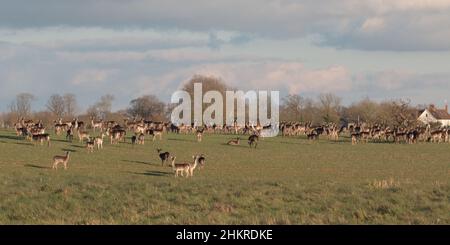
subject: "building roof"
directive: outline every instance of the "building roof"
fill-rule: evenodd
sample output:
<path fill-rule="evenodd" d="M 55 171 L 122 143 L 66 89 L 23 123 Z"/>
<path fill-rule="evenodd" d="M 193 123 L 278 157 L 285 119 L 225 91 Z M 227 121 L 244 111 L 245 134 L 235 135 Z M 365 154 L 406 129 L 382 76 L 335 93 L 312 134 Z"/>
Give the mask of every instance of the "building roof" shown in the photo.
<path fill-rule="evenodd" d="M 432 105 L 428 108 L 428 110 L 432 115 L 432 116 L 438 120 L 450 120 L 450 114 L 448 112 L 447 108 L 445 109 L 439 109 Z"/>
<path fill-rule="evenodd" d="M 430 112 L 433 116 L 434 117 L 438 120 L 450 120 L 450 115 L 446 110 L 438 109 L 437 110 L 431 111 Z"/>

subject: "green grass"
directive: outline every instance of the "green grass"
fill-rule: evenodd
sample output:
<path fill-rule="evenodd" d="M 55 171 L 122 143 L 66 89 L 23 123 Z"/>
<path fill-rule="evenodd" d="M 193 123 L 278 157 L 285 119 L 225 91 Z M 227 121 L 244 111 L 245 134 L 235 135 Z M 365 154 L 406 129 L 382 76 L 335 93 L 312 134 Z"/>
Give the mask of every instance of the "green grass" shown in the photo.
<path fill-rule="evenodd" d="M 194 135 L 164 135 L 164 140 L 152 142 L 147 139 L 145 146 L 132 147 L 129 143 L 117 145 L 105 144 L 104 149 L 88 155 L 84 146 L 75 141 L 69 144 L 61 137 L 53 137 L 52 147 L 34 146 L 27 141 L 17 139 L 12 131 L 0 131 L 0 224 L 7 224 L 450 224 L 450 144 L 419 144 L 415 145 L 369 144 L 352 146 L 347 139 L 337 143 L 324 140 L 314 143 L 301 138 L 267 138 L 261 141 L 257 149 L 249 149 L 244 140 L 241 146 L 228 146 L 223 143 L 234 136 L 205 135 L 202 143 L 197 143 Z M 192 179 L 174 178 L 170 167 L 161 167 L 156 151 L 157 146 L 177 156 L 177 160 L 191 160 L 193 154 L 204 153 L 207 157 L 206 168 L 196 171 Z M 67 171 L 50 169 L 52 156 L 64 154 L 66 150 L 74 151 Z"/>

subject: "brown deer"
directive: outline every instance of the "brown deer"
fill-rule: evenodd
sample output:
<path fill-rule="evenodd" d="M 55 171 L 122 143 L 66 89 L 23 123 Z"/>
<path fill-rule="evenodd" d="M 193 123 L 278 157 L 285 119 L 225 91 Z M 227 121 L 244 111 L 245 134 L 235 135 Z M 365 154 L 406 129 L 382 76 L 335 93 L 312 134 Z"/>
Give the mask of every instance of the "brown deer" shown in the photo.
<path fill-rule="evenodd" d="M 83 139 L 88 139 L 86 140 L 90 141 L 90 136 L 88 132 L 84 131 L 78 130 L 77 134 L 78 133 L 79 142 L 81 143 L 85 140 Z"/>
<path fill-rule="evenodd" d="M 240 137 L 239 137 L 235 139 L 233 139 L 227 142 L 227 145 L 240 145 Z"/>
<path fill-rule="evenodd" d="M 67 151 L 65 156 L 54 156 L 53 158 L 53 162 L 52 169 L 57 169 L 58 164 L 62 163 L 64 166 L 64 168 L 66 171 L 70 153 L 71 152 Z"/>
<path fill-rule="evenodd" d="M 203 133 L 205 129 L 203 128 L 201 129 L 197 129 L 196 134 L 197 132 L 197 141 L 199 142 L 203 141 L 202 140 Z"/>
<path fill-rule="evenodd" d="M 94 119 L 94 117 L 91 117 L 91 126 L 94 132 L 95 132 L 96 129 L 99 129 L 101 133 L 103 130 L 103 121 L 99 121 L 95 122 Z"/>
<path fill-rule="evenodd" d="M 172 163 L 171 165 L 175 173 L 175 177 L 178 177 L 179 172 L 183 178 L 184 177 L 184 173 L 186 173 L 186 177 L 189 177 L 190 171 L 190 167 L 192 166 L 188 163 L 175 163 L 176 157 L 174 156 L 170 159 L 172 159 Z"/>

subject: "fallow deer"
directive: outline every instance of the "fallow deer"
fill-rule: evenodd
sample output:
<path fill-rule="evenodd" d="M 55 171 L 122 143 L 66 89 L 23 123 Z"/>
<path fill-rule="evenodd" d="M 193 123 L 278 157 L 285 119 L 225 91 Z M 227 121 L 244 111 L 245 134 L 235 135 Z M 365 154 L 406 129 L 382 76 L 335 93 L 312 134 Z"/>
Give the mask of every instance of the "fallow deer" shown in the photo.
<path fill-rule="evenodd" d="M 79 142 L 82 143 L 83 143 L 84 139 L 88 139 L 86 140 L 90 141 L 90 137 L 89 133 L 85 131 L 80 131 L 80 130 L 76 133 L 78 133 Z"/>
<path fill-rule="evenodd" d="M 239 137 L 235 139 L 233 139 L 227 142 L 227 145 L 239 145 L 240 143 L 240 137 Z"/>
<path fill-rule="evenodd" d="M 170 153 L 168 152 L 162 152 L 162 149 L 158 148 L 157 151 L 161 160 L 162 164 L 163 167 L 164 165 L 164 163 L 169 161 Z"/>
<path fill-rule="evenodd" d="M 95 146 L 95 145 L 94 141 L 88 141 L 86 144 L 86 148 L 88 153 L 93 153 Z"/>
<path fill-rule="evenodd" d="M 103 129 L 103 121 L 96 121 L 95 123 L 94 118 L 95 117 L 91 117 L 91 126 L 95 133 L 96 128 L 97 129 L 99 129 L 102 133 Z"/>
<path fill-rule="evenodd" d="M 137 144 L 142 145 L 146 144 L 145 143 L 145 135 L 142 133 L 141 132 L 137 138 Z"/>
<path fill-rule="evenodd" d="M 68 151 L 67 151 L 65 156 L 54 156 L 53 158 L 53 162 L 52 169 L 57 169 L 58 165 L 62 163 L 64 166 L 65 171 L 67 168 L 68 163 L 69 159 L 70 152 Z"/>
<path fill-rule="evenodd" d="M 99 137 L 95 137 L 94 140 L 94 144 L 97 148 L 97 150 L 102 149 L 103 149 L 103 143 L 105 135 L 103 132 Z"/>
<path fill-rule="evenodd" d="M 184 177 L 184 173 L 186 173 L 186 177 L 189 177 L 190 171 L 190 167 L 192 166 L 188 163 L 175 163 L 176 157 L 174 156 L 170 159 L 172 159 L 172 161 L 171 165 L 175 173 L 175 177 L 178 177 L 179 172 L 183 178 Z"/>
<path fill-rule="evenodd" d="M 200 128 L 202 129 L 198 129 L 196 130 L 197 136 L 197 141 L 200 142 L 202 141 L 203 131 L 204 133 L 205 128 Z"/>
<path fill-rule="evenodd" d="M 34 135 L 30 135 L 30 137 L 31 141 L 38 142 L 39 142 L 42 146 L 44 141 L 48 142 L 47 143 L 47 146 L 50 147 L 50 138 L 49 134 L 38 134 Z"/>
<path fill-rule="evenodd" d="M 257 147 L 259 139 L 259 136 L 255 134 L 254 134 L 250 136 L 248 140 L 248 143 L 251 148 L 254 144 L 255 149 Z"/>

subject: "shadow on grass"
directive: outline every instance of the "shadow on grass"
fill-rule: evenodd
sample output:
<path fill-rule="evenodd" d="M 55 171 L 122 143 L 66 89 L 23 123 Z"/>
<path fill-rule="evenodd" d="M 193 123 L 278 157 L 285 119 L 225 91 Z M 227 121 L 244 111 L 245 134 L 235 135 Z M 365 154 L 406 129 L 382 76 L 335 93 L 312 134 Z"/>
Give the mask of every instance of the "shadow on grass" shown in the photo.
<path fill-rule="evenodd" d="M 71 143 L 73 142 L 67 141 L 69 140 L 57 139 L 52 139 L 52 141 L 56 142 Z"/>
<path fill-rule="evenodd" d="M 52 168 L 38 165 L 30 164 L 24 164 L 25 167 L 29 167 L 41 169 L 50 169 Z"/>
<path fill-rule="evenodd" d="M 172 173 L 170 172 L 154 171 L 148 171 L 144 172 L 127 172 L 129 173 L 137 175 L 154 176 L 160 177 L 172 175 Z"/>
<path fill-rule="evenodd" d="M 67 152 L 67 151 L 70 152 L 77 152 L 77 150 L 70 149 L 66 148 L 62 148 L 61 150 Z"/>
<path fill-rule="evenodd" d="M 25 137 L 19 136 L 14 136 L 4 135 L 0 135 L 0 138 L 3 139 L 18 140 L 20 140 L 24 138 Z"/>
<path fill-rule="evenodd" d="M 77 145 L 72 144 L 71 147 L 81 148 L 85 148 L 84 144 L 83 146 Z"/>
<path fill-rule="evenodd" d="M 182 139 L 175 139 L 171 138 L 166 140 L 172 141 L 176 141 L 189 142 L 197 142 L 197 140 Z M 156 143 L 156 140 L 155 141 Z"/>
<path fill-rule="evenodd" d="M 27 142 L 15 142 L 17 143 L 13 143 L 19 145 L 34 146 L 34 144 Z"/>
<path fill-rule="evenodd" d="M 148 165 L 155 165 L 156 167 L 156 164 L 153 164 L 148 162 L 138 161 L 126 160 L 122 160 L 122 162 L 135 163 L 143 164 Z"/>

